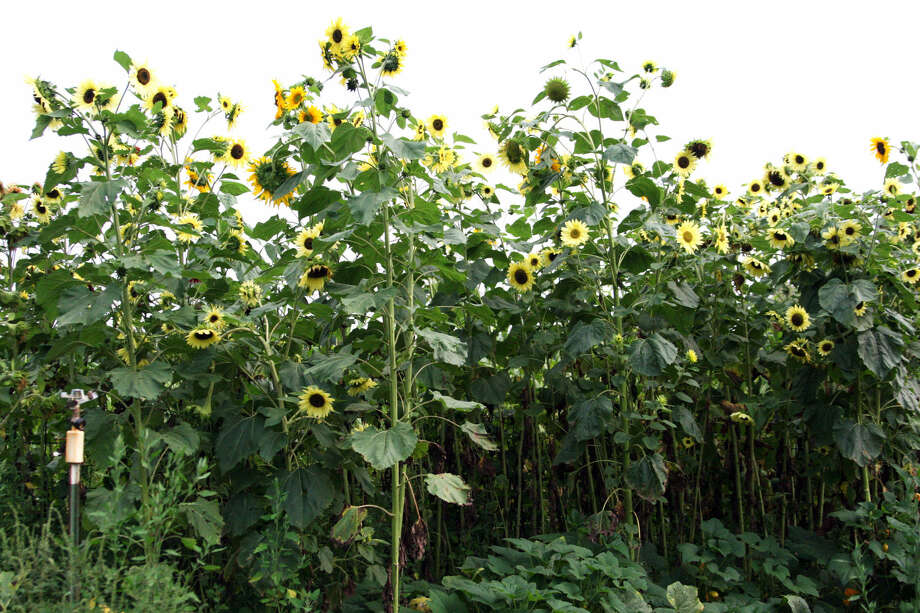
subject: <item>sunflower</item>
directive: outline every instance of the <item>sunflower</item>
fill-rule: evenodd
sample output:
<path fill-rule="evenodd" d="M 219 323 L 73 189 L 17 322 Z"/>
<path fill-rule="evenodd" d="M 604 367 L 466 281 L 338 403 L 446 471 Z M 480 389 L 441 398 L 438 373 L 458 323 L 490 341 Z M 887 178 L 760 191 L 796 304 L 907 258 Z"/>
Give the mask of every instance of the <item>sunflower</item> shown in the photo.
<path fill-rule="evenodd" d="M 745 268 L 753 277 L 758 278 L 766 275 L 770 273 L 771 269 L 768 265 L 754 257 L 747 257 L 742 261 Z"/>
<path fill-rule="evenodd" d="M 244 140 L 240 139 L 236 139 L 229 142 L 226 151 L 220 160 L 229 165 L 239 167 L 244 167 L 249 161 L 249 152 Z"/>
<path fill-rule="evenodd" d="M 300 123 L 309 122 L 317 125 L 322 119 L 322 112 L 316 107 L 311 105 L 298 113 L 298 119 Z"/>
<path fill-rule="evenodd" d="M 675 173 L 682 177 L 686 178 L 690 176 L 695 169 L 696 165 L 696 157 L 690 151 L 684 150 L 677 154 L 673 163 L 673 169 Z"/>
<path fill-rule="evenodd" d="M 180 139 L 186 133 L 188 126 L 188 115 L 179 106 L 173 107 L 173 111 L 171 123 L 171 127 L 173 135 L 176 139 Z"/>
<path fill-rule="evenodd" d="M 823 195 L 831 195 L 837 191 L 838 185 L 836 182 L 826 183 L 821 185 L 820 190 Z"/>
<path fill-rule="evenodd" d="M 920 269 L 916 268 L 910 268 L 902 272 L 901 277 L 902 280 L 908 283 L 915 284 L 920 280 Z"/>
<path fill-rule="evenodd" d="M 817 348 L 818 353 L 823 357 L 827 357 L 831 353 L 835 346 L 835 344 L 832 340 L 828 339 L 824 339 L 818 343 Z"/>
<path fill-rule="evenodd" d="M 550 265 L 556 260 L 560 253 L 560 251 L 556 249 L 552 248 L 548 248 L 543 250 L 540 254 L 543 266 L 545 267 Z"/>
<path fill-rule="evenodd" d="M 791 356 L 801 361 L 806 363 L 810 361 L 810 355 L 807 349 L 807 340 L 803 338 L 792 342 L 784 346 L 785 351 Z"/>
<path fill-rule="evenodd" d="M 791 247 L 795 242 L 792 236 L 780 229 L 774 229 L 769 232 L 768 237 L 772 246 L 776 248 L 784 248 Z"/>
<path fill-rule="evenodd" d="M 340 47 L 340 52 L 345 59 L 351 61 L 360 54 L 362 45 L 359 37 L 354 34 L 350 34 L 344 41 Z"/>
<path fill-rule="evenodd" d="M 676 230 L 676 237 L 678 244 L 689 254 L 693 254 L 702 243 L 702 237 L 699 226 L 695 223 L 691 221 L 686 221 L 679 225 Z"/>
<path fill-rule="evenodd" d="M 832 250 L 837 250 L 841 245 L 841 236 L 836 226 L 831 226 L 822 232 L 821 236 L 826 240 L 825 245 Z"/>
<path fill-rule="evenodd" d="M 322 421 L 326 417 L 333 411 L 333 399 L 326 391 L 314 386 L 309 386 L 303 390 L 299 396 L 299 401 L 298 406 L 301 412 L 305 412 L 307 416 L 318 421 Z"/>
<path fill-rule="evenodd" d="M 8 213 L 9 212 L 10 220 L 17 220 L 23 217 L 25 213 L 25 209 L 20 201 L 15 201 L 11 203 Z"/>
<path fill-rule="evenodd" d="M 474 163 L 474 168 L 478 173 L 487 174 L 494 170 L 496 161 L 494 155 L 486 153 L 479 156 Z"/>
<path fill-rule="evenodd" d="M 906 213 L 913 214 L 916 209 L 916 196 L 911 195 L 908 199 L 904 201 L 904 210 Z"/>
<path fill-rule="evenodd" d="M 818 158 L 812 162 L 811 167 L 812 171 L 817 175 L 821 175 L 825 174 L 826 170 L 826 162 L 825 158 Z"/>
<path fill-rule="evenodd" d="M 233 105 L 233 104 L 229 97 L 219 95 L 218 100 L 221 108 L 225 113 L 230 111 Z"/>
<path fill-rule="evenodd" d="M 762 193 L 764 189 L 764 184 L 759 180 L 755 180 L 748 184 L 748 193 L 752 195 L 758 195 Z"/>
<path fill-rule="evenodd" d="M 61 202 L 63 198 L 63 195 L 60 190 L 56 187 L 51 187 L 44 195 L 45 202 L 49 204 L 55 205 Z"/>
<path fill-rule="evenodd" d="M 840 245 L 843 246 L 849 245 L 859 238 L 862 227 L 859 222 L 848 220 L 842 224 L 838 232 L 840 239 Z"/>
<path fill-rule="evenodd" d="M 209 186 L 212 176 L 207 171 L 199 172 L 190 167 L 186 167 L 188 178 L 185 183 L 185 184 L 201 193 L 209 191 Z"/>
<path fill-rule="evenodd" d="M 748 414 L 741 411 L 735 411 L 730 414 L 730 420 L 736 423 L 752 425 L 754 422 L 753 418 Z"/>
<path fill-rule="evenodd" d="M 430 135 L 436 138 L 443 138 L 447 128 L 447 118 L 442 115 L 432 115 L 425 124 L 426 129 Z"/>
<path fill-rule="evenodd" d="M 211 306 L 204 314 L 203 319 L 205 327 L 216 330 L 219 330 L 223 328 L 225 324 L 223 312 L 220 308 Z"/>
<path fill-rule="evenodd" d="M 543 267 L 543 261 L 540 252 L 532 252 L 526 257 L 525 261 L 530 267 L 532 271 L 536 271 Z"/>
<path fill-rule="evenodd" d="M 491 198 L 494 194 L 494 189 L 491 185 L 483 184 L 480 189 L 480 193 L 483 198 L 487 199 Z"/>
<path fill-rule="evenodd" d="M 642 70 L 647 73 L 655 73 L 658 69 L 657 65 L 654 61 L 648 60 L 642 63 Z"/>
<path fill-rule="evenodd" d="M 314 227 L 301 231 L 295 239 L 296 249 L 297 247 L 297 257 L 310 257 L 313 252 L 313 240 L 319 236 L 320 232 L 316 225 Z"/>
<path fill-rule="evenodd" d="M 359 377 L 354 379 L 349 380 L 347 394 L 350 396 L 356 396 L 361 393 L 377 386 L 376 381 L 367 377 Z"/>
<path fill-rule="evenodd" d="M 888 162 L 890 151 L 888 140 L 886 138 L 874 137 L 871 141 L 871 150 L 875 153 L 875 157 L 883 164 L 889 163 Z"/>
<path fill-rule="evenodd" d="M 154 111 L 158 104 L 161 111 L 169 107 L 173 98 L 175 97 L 175 89 L 163 85 L 147 90 L 147 95 L 144 100 L 147 110 Z"/>
<path fill-rule="evenodd" d="M 52 169 L 55 173 L 60 175 L 66 173 L 69 167 L 70 158 L 70 154 L 61 150 L 54 160 L 51 166 Z"/>
<path fill-rule="evenodd" d="M 587 242 L 589 235 L 588 228 L 585 223 L 577 219 L 569 219 L 563 226 L 560 235 L 561 241 L 565 246 L 573 248 L 578 247 Z"/>
<path fill-rule="evenodd" d="M 238 295 L 241 302 L 248 307 L 255 307 L 259 305 L 261 301 L 262 292 L 262 288 L 254 283 L 252 280 L 247 280 L 241 284 L 238 290 Z"/>
<path fill-rule="evenodd" d="M 331 279 L 333 275 L 332 270 L 327 266 L 323 264 L 315 264 L 305 271 L 301 277 L 299 283 L 300 287 L 306 287 L 311 291 L 321 291 L 327 279 Z"/>
<path fill-rule="evenodd" d="M 426 139 L 427 135 L 427 129 L 424 122 L 418 121 L 415 126 L 412 138 L 416 141 L 421 141 Z"/>
<path fill-rule="evenodd" d="M 289 206 L 294 194 L 293 190 L 278 199 L 273 196 L 278 190 L 294 173 L 288 164 L 286 160 L 277 162 L 270 158 L 264 156 L 250 163 L 251 174 L 249 180 L 257 197 L 274 206 Z"/>
<path fill-rule="evenodd" d="M 725 199 L 728 195 L 728 191 L 727 187 L 723 184 L 719 184 L 713 187 L 713 196 L 718 199 Z"/>
<path fill-rule="evenodd" d="M 184 231 L 177 231 L 177 238 L 182 242 L 187 243 L 196 240 L 199 236 L 199 234 L 204 227 L 197 214 L 193 213 L 187 213 L 177 218 L 176 223 L 183 225 L 188 225 L 192 227 L 196 233 L 192 234 Z"/>
<path fill-rule="evenodd" d="M 85 80 L 75 90 L 73 99 L 77 107 L 85 111 L 93 111 L 96 104 L 96 99 L 100 88 L 93 80 Z"/>
<path fill-rule="evenodd" d="M 273 100 L 276 108 L 275 120 L 280 119 L 283 115 L 285 111 L 285 101 L 286 99 L 279 81 L 273 79 L 272 81 L 274 88 L 274 96 Z"/>
<path fill-rule="evenodd" d="M 33 203 L 32 208 L 36 218 L 41 224 L 47 224 L 51 218 L 51 209 L 41 198 L 37 196 L 33 198 Z"/>
<path fill-rule="evenodd" d="M 457 164 L 458 160 L 456 153 L 453 149 L 442 145 L 437 151 L 432 168 L 436 172 L 445 172 Z"/>
<path fill-rule="evenodd" d="M 147 94 L 149 90 L 155 86 L 155 80 L 154 75 L 148 64 L 145 62 L 143 63 L 133 63 L 130 68 L 129 73 L 129 80 L 136 93 L 143 97 Z"/>
<path fill-rule="evenodd" d="M 804 308 L 797 304 L 788 308 L 785 313 L 785 320 L 790 329 L 797 332 L 805 331 L 810 325 L 810 316 Z"/>
<path fill-rule="evenodd" d="M 545 83 L 543 93 L 551 101 L 557 103 L 565 102 L 569 98 L 570 92 L 570 86 L 566 80 L 558 77 L 551 78 Z"/>
<path fill-rule="evenodd" d="M 691 363 L 695 363 L 698 361 L 698 357 L 694 349 L 688 349 L 686 353 L 687 360 Z"/>
<path fill-rule="evenodd" d="M 789 178 L 785 171 L 781 168 L 772 167 L 768 167 L 764 175 L 764 182 L 765 186 L 771 189 L 776 189 L 781 190 L 787 188 L 789 183 Z"/>
<path fill-rule="evenodd" d="M 383 76 L 393 76 L 400 73 L 404 66 L 404 58 L 395 52 L 391 52 L 382 57 L 381 70 Z"/>
<path fill-rule="evenodd" d="M 854 308 L 854 316 L 859 317 L 864 316 L 867 310 L 867 304 L 863 301 L 859 301 Z"/>
<path fill-rule="evenodd" d="M 334 53 L 338 53 L 338 50 L 349 34 L 349 27 L 342 23 L 342 18 L 337 18 L 326 30 L 325 34 L 334 49 Z"/>
<path fill-rule="evenodd" d="M 220 341 L 221 337 L 217 331 L 207 328 L 199 328 L 190 331 L 186 337 L 187 344 L 197 349 L 203 349 Z"/>
<path fill-rule="evenodd" d="M 681 219 L 680 215 L 673 213 L 668 213 L 663 217 L 668 225 L 676 225 L 680 223 Z"/>
<path fill-rule="evenodd" d="M 285 110 L 293 110 L 299 108 L 306 98 L 306 93 L 303 86 L 297 85 L 299 86 L 292 87 L 289 92 L 284 101 Z"/>
<path fill-rule="evenodd" d="M 714 243 L 718 252 L 722 254 L 727 253 L 729 249 L 728 232 L 724 225 L 720 225 L 716 230 Z"/>
<path fill-rule="evenodd" d="M 885 180 L 884 187 L 884 191 L 889 195 L 893 197 L 898 196 L 901 190 L 901 184 L 897 179 L 893 178 L 889 178 Z"/>
<path fill-rule="evenodd" d="M 431 613 L 432 611 L 430 598 L 425 596 L 419 596 L 409 601 L 408 605 L 410 609 L 422 613 Z"/>
<path fill-rule="evenodd" d="M 348 113 L 342 111 L 335 104 L 331 104 L 324 108 L 325 114 L 330 127 L 333 131 L 340 125 L 345 122 L 345 117 Z"/>
<path fill-rule="evenodd" d="M 689 151 L 697 160 L 708 159 L 711 152 L 712 144 L 710 140 L 693 140 L 686 145 L 684 151 Z"/>
<path fill-rule="evenodd" d="M 524 175 L 527 171 L 527 151 L 522 145 L 515 140 L 511 139 L 501 144 L 498 153 L 499 159 L 513 172 Z"/>
<path fill-rule="evenodd" d="M 533 271 L 527 262 L 514 262 L 509 267 L 507 275 L 508 283 L 519 292 L 523 293 L 532 289 L 534 281 Z"/>
<path fill-rule="evenodd" d="M 225 119 L 227 122 L 228 129 L 232 129 L 234 126 L 240 114 L 242 113 L 243 109 L 242 105 L 236 102 L 225 114 Z"/>
<path fill-rule="evenodd" d="M 226 248 L 239 254 L 242 255 L 246 253 L 248 246 L 244 237 L 240 230 L 234 229 L 229 232 L 226 242 L 225 241 Z"/>
<path fill-rule="evenodd" d="M 684 448 L 688 449 L 692 448 L 695 444 L 695 439 L 689 436 L 686 436 L 681 439 L 681 443 Z"/>
<path fill-rule="evenodd" d="M 808 167 L 808 161 L 807 157 L 800 153 L 796 152 L 790 152 L 785 157 L 785 163 L 797 172 L 804 172 Z"/>

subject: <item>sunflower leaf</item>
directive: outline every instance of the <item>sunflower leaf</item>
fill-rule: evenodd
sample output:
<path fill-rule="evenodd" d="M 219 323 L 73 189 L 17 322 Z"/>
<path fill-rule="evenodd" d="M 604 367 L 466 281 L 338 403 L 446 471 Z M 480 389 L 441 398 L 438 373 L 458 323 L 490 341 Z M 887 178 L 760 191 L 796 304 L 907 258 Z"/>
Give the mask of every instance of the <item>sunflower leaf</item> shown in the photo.
<path fill-rule="evenodd" d="M 637 148 L 621 143 L 618 144 L 612 145 L 605 150 L 603 156 L 606 160 L 617 163 L 631 164 L 637 155 Z"/>
<path fill-rule="evenodd" d="M 256 416 L 241 419 L 224 426 L 217 438 L 215 449 L 221 471 L 225 473 L 257 451 L 264 429 L 264 419 Z"/>
<path fill-rule="evenodd" d="M 634 177 L 627 182 L 626 187 L 632 194 L 640 198 L 645 197 L 648 201 L 651 207 L 657 207 L 660 202 L 660 188 L 650 179 L 646 177 Z"/>
<path fill-rule="evenodd" d="M 661 497 L 665 490 L 667 479 L 667 472 L 661 455 L 656 453 L 652 455 L 647 455 L 637 462 L 632 463 L 626 473 L 627 484 L 632 488 L 643 498 L 649 501 L 656 501 Z"/>
<path fill-rule="evenodd" d="M 250 188 L 244 184 L 231 181 L 223 180 L 221 182 L 220 191 L 234 196 L 238 196 L 249 192 Z"/>
<path fill-rule="evenodd" d="M 108 313 L 111 306 L 121 294 L 120 288 L 116 284 L 112 284 L 103 291 L 91 292 L 85 285 L 80 285 L 69 287 L 62 292 L 56 308 L 61 315 L 56 319 L 60 325 L 89 325 L 105 317 Z"/>
<path fill-rule="evenodd" d="M 443 404 L 445 408 L 450 409 L 464 411 L 471 411 L 478 408 L 485 408 L 483 404 L 473 401 L 466 401 L 460 400 L 441 394 L 435 390 L 432 390 L 432 396 L 434 400 L 439 401 Z"/>
<path fill-rule="evenodd" d="M 834 439 L 841 454 L 854 462 L 860 467 L 864 467 L 880 455 L 885 436 L 879 427 L 874 424 L 859 424 L 847 419 L 836 424 L 833 429 Z"/>
<path fill-rule="evenodd" d="M 672 292 L 677 302 L 683 306 L 690 308 L 697 308 L 699 304 L 699 296 L 694 292 L 692 287 L 686 282 L 679 283 L 672 280 L 668 282 L 667 286 Z"/>
<path fill-rule="evenodd" d="M 82 183 L 78 212 L 79 217 L 86 217 L 94 215 L 108 215 L 125 185 L 125 181 L 119 180 L 110 181 L 94 181 Z"/>
<path fill-rule="evenodd" d="M 428 342 L 432 349 L 435 360 L 444 362 L 458 366 L 462 366 L 465 364 L 467 352 L 467 344 L 453 336 L 435 331 L 429 328 L 418 329 L 418 334 Z"/>
<path fill-rule="evenodd" d="M 349 506 L 343 512 L 341 517 L 332 528 L 331 535 L 332 540 L 341 545 L 345 545 L 351 542 L 358 533 L 367 514 L 367 510 L 359 507 Z"/>
<path fill-rule="evenodd" d="M 147 400 L 154 400 L 172 379 L 172 371 L 166 363 L 156 362 L 142 368 L 125 367 L 112 370 L 108 373 L 112 381 L 113 387 L 118 394 L 126 398 L 137 398 Z"/>
<path fill-rule="evenodd" d="M 676 613 L 699 613 L 704 610 L 704 606 L 698 597 L 698 587 L 682 585 L 679 581 L 668 585 L 666 594 L 668 602 L 675 609 Z"/>
<path fill-rule="evenodd" d="M 450 473 L 430 474 L 425 474 L 425 479 L 428 492 L 447 502 L 461 505 L 465 505 L 469 504 L 469 492 L 471 488 L 466 484 L 461 477 Z"/>
<path fill-rule="evenodd" d="M 388 187 L 379 192 L 368 191 L 349 199 L 348 205 L 353 217 L 359 222 L 364 225 L 370 224 L 375 218 L 380 205 L 388 200 L 395 198 L 396 192 L 391 188 Z"/>
<path fill-rule="evenodd" d="M 493 442 L 483 424 L 465 421 L 461 426 L 461 430 L 467 434 L 472 442 L 487 451 L 494 451 L 498 450 L 498 446 Z"/>
<path fill-rule="evenodd" d="M 216 545 L 220 540 L 220 535 L 224 526 L 224 520 L 220 512 L 220 506 L 216 500 L 207 500 L 202 497 L 192 502 L 180 503 L 180 510 L 184 512 L 188 521 L 200 538 L 204 539 L 209 545 Z"/>
<path fill-rule="evenodd" d="M 650 337 L 637 340 L 630 349 L 629 363 L 633 370 L 640 374 L 647 376 L 659 376 L 677 357 L 677 348 L 658 332 Z"/>
<path fill-rule="evenodd" d="M 564 351 L 571 356 L 576 357 L 585 353 L 604 341 L 607 338 L 609 331 L 607 324 L 601 320 L 595 320 L 589 323 L 578 322 L 569 334 L 564 346 Z"/>
<path fill-rule="evenodd" d="M 385 134 L 380 137 L 386 146 L 398 157 L 404 159 L 413 160 L 423 158 L 425 151 L 425 146 L 424 142 L 418 141 L 413 141 L 403 138 L 396 138 L 389 134 Z"/>
<path fill-rule="evenodd" d="M 128 54 L 120 50 L 116 50 L 114 54 L 114 60 L 127 72 L 129 71 L 132 61 Z"/>
<path fill-rule="evenodd" d="M 319 358 L 316 363 L 305 370 L 304 374 L 309 377 L 332 382 L 336 382 L 340 380 L 345 370 L 351 366 L 357 361 L 358 357 L 350 353 L 344 352 L 339 352 L 333 355 L 325 356 L 317 354 Z"/>
<path fill-rule="evenodd" d="M 405 460 L 412 454 L 418 441 L 418 437 L 412 426 L 405 422 L 398 422 L 394 427 L 387 430 L 379 430 L 375 427 L 371 426 L 362 431 L 351 433 L 350 440 L 352 449 L 359 453 L 375 469 L 382 470 Z"/>
<path fill-rule="evenodd" d="M 884 326 L 879 327 L 861 332 L 858 336 L 858 354 L 867 368 L 880 379 L 885 377 L 890 370 L 900 362 L 900 356 L 897 350 L 903 343 L 901 336 Z"/>
<path fill-rule="evenodd" d="M 613 408 L 610 398 L 606 396 L 602 396 L 595 398 L 588 398 L 573 405 L 569 411 L 567 419 L 572 426 L 570 431 L 577 441 L 581 442 L 593 439 L 606 431 L 606 426 L 613 412 Z"/>
<path fill-rule="evenodd" d="M 318 123 L 304 122 L 293 128 L 292 132 L 303 139 L 303 141 L 311 146 L 314 150 L 318 150 L 322 145 L 331 141 L 332 135 L 329 125 L 324 122 Z"/>
<path fill-rule="evenodd" d="M 334 494 L 332 484 L 326 472 L 314 465 L 307 468 L 299 468 L 283 476 L 281 482 L 281 488 L 286 493 L 283 506 L 291 525 L 304 530 L 308 525 L 314 519 L 332 503 Z"/>

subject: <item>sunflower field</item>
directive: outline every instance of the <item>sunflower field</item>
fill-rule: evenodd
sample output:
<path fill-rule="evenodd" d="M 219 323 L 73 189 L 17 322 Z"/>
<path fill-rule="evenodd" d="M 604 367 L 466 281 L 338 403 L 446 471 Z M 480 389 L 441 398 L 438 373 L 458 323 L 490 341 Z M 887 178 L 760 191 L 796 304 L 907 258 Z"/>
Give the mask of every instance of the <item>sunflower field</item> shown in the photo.
<path fill-rule="evenodd" d="M 920 233 L 917 144 L 878 137 L 866 145 L 866 164 L 881 164 L 881 187 L 857 194 L 815 152 L 791 152 L 754 170 L 745 186 L 710 185 L 703 179 L 711 142 L 674 143 L 642 102 L 646 90 L 670 88 L 676 73 L 651 61 L 631 68 L 603 58 L 582 67 L 561 59 L 544 66 L 545 87 L 482 116 L 494 141 L 480 143 L 451 129 L 450 116 L 416 116 L 395 80 L 407 61 L 407 44 L 335 21 L 323 34 L 310 77 L 274 85 L 276 142 L 257 152 L 233 128 L 246 102 L 218 94 L 189 96 L 155 68 L 118 50 L 113 59 L 126 71 L 123 83 L 31 81 L 36 137 L 57 137 L 65 148 L 31 179 L 2 178 L 0 298 L 0 611 L 305 611 L 474 613 L 483 611 L 600 612 L 919 611 L 920 603 L 920 308 Z M 72 503 L 64 438 L 69 429 L 85 433 L 85 459 Z M 61 394 L 74 388 L 97 393 L 76 412 Z M 240 211 L 245 205 L 273 211 L 265 221 L 249 225 Z"/>

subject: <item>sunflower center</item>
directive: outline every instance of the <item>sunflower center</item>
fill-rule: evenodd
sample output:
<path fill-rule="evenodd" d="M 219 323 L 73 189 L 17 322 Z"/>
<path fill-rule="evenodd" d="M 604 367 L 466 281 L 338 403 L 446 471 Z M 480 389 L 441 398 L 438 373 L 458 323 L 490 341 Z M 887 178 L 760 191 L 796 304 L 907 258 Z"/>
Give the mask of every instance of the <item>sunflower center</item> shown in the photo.
<path fill-rule="evenodd" d="M 521 148 L 517 143 L 511 141 L 506 145 L 505 149 L 505 153 L 508 160 L 511 164 L 517 164 L 521 162 L 523 156 Z"/>
<path fill-rule="evenodd" d="M 581 234 L 579 229 L 577 228 L 572 228 L 569 233 L 570 238 L 577 240 L 580 236 Z M 686 233 L 685 236 L 686 238 Z"/>
<path fill-rule="evenodd" d="M 314 393 L 310 395 L 308 400 L 310 405 L 316 408 L 322 408 L 325 404 L 325 398 L 322 394 Z"/>
<path fill-rule="evenodd" d="M 88 88 L 83 94 L 82 99 L 84 103 L 88 104 L 92 103 L 95 98 L 96 93 L 93 88 Z"/>
<path fill-rule="evenodd" d="M 822 162 L 817 162 L 816 164 L 816 168 L 819 170 L 823 170 L 824 168 L 824 163 Z"/>
<path fill-rule="evenodd" d="M 492 159 L 487 157 L 481 161 L 481 163 L 484 168 L 488 168 L 491 167 L 492 163 Z"/>
<path fill-rule="evenodd" d="M 851 236 L 855 234 L 855 228 L 849 226 L 845 228 L 844 232 L 846 235 Z"/>
<path fill-rule="evenodd" d="M 906 272 L 907 276 L 911 278 L 915 277 L 918 273 L 919 272 L 915 269 L 911 269 Z"/>
<path fill-rule="evenodd" d="M 325 266 L 314 266 L 308 271 L 307 276 L 310 278 L 316 279 L 326 277 L 328 273 L 328 268 Z"/>
<path fill-rule="evenodd" d="M 791 316 L 790 320 L 793 326 L 797 327 L 802 325 L 804 322 L 803 316 L 799 313 L 795 313 Z"/>
<path fill-rule="evenodd" d="M 435 131 L 440 131 L 443 129 L 444 125 L 442 120 L 440 119 L 436 119 L 432 121 L 432 126 Z"/>
<path fill-rule="evenodd" d="M 211 339 L 214 335 L 214 333 L 210 331 L 196 331 L 193 336 L 198 340 L 202 340 L 202 341 Z"/>
<path fill-rule="evenodd" d="M 336 28 L 333 32 L 331 37 L 334 43 L 339 44 L 343 39 L 344 35 L 341 29 Z"/>
<path fill-rule="evenodd" d="M 148 69 L 144 68 L 140 68 L 136 74 L 136 78 L 139 84 L 147 86 L 151 80 L 151 75 Z"/>
<path fill-rule="evenodd" d="M 886 151 L 886 146 L 884 142 L 878 142 L 876 145 L 876 149 L 879 155 L 884 155 Z"/>
<path fill-rule="evenodd" d="M 821 347 L 822 351 L 826 352 L 830 352 L 833 347 L 833 345 L 829 343 L 822 343 Z"/>
<path fill-rule="evenodd" d="M 681 169 L 685 169 L 689 167 L 690 165 L 690 161 L 689 157 L 685 156 L 680 156 L 677 161 L 678 165 Z"/>
<path fill-rule="evenodd" d="M 782 174 L 777 171 L 771 171 L 768 176 L 771 184 L 777 187 L 781 187 L 785 184 L 785 180 L 782 175 Z"/>
<path fill-rule="evenodd" d="M 168 104 L 168 100 L 164 92 L 158 92 L 153 96 L 152 100 L 154 104 L 160 103 L 162 108 L 165 108 Z"/>
<path fill-rule="evenodd" d="M 244 150 L 242 146 L 238 144 L 234 144 L 230 150 L 230 155 L 233 159 L 238 160 L 242 159 L 244 154 Z"/>
<path fill-rule="evenodd" d="M 42 214 L 42 215 L 46 213 L 47 209 L 43 204 L 39 203 L 35 206 L 36 211 L 40 214 Z"/>
<path fill-rule="evenodd" d="M 514 274 L 514 279 L 518 284 L 523 285 L 527 283 L 528 279 L 528 274 L 525 270 L 521 269 L 517 269 Z"/>
<path fill-rule="evenodd" d="M 795 158 L 795 163 L 799 165 L 803 164 L 804 162 L 804 157 L 800 155 L 796 155 Z"/>
<path fill-rule="evenodd" d="M 215 323 L 219 321 L 220 319 L 219 315 L 213 314 L 209 317 L 209 322 L 211 323 Z"/>
<path fill-rule="evenodd" d="M 684 232 L 682 236 L 685 243 L 693 243 L 694 233 L 688 230 Z"/>
<path fill-rule="evenodd" d="M 790 351 L 795 357 L 797 357 L 801 358 L 805 356 L 805 352 L 802 348 L 797 346 L 793 346 Z"/>
<path fill-rule="evenodd" d="M 49 198 L 56 199 L 60 197 L 60 192 L 55 188 L 46 193 Z"/>
<path fill-rule="evenodd" d="M 303 248 L 307 250 L 312 250 L 313 238 L 311 237 L 306 237 L 303 242 Z"/>

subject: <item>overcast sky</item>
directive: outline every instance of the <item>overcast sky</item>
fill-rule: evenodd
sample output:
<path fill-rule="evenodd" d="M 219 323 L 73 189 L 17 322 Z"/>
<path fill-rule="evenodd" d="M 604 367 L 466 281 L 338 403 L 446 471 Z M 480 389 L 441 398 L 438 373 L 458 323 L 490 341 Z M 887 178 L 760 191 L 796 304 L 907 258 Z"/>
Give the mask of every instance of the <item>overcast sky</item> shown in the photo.
<path fill-rule="evenodd" d="M 504 110 L 528 105 L 549 74 L 538 75 L 539 67 L 560 56 L 579 61 L 610 57 L 631 73 L 647 58 L 678 72 L 673 88 L 652 90 L 643 105 L 675 141 L 657 146 L 658 156 L 670 160 L 680 145 L 692 138 L 710 138 L 715 146 L 710 160 L 696 172 L 711 184 L 726 183 L 734 194 L 746 182 L 762 175 L 763 164 L 795 148 L 811 157 L 826 157 L 830 168 L 859 190 L 881 187 L 881 172 L 870 151 L 870 137 L 887 135 L 893 141 L 920 139 L 916 69 L 919 2 L 819 2 L 810 0 L 758 2 L 618 2 L 363 2 L 124 2 L 30 2 L 5 6 L 0 52 L 0 182 L 27 183 L 41 178 L 57 150 L 78 148 L 78 141 L 50 137 L 28 141 L 34 121 L 26 75 L 40 76 L 66 87 L 88 78 L 123 84 L 126 75 L 111 57 L 117 48 L 151 65 L 164 81 L 177 87 L 180 104 L 189 110 L 196 95 L 228 94 L 247 108 L 234 132 L 259 153 L 271 143 L 266 127 L 273 115 L 271 78 L 288 84 L 306 75 L 324 77 L 316 45 L 332 19 L 341 16 L 352 29 L 371 25 L 379 36 L 407 41 L 407 66 L 392 82 L 412 93 L 408 104 L 419 117 L 445 113 L 451 127 L 481 141 L 480 151 L 495 150 L 478 117 L 498 103 Z M 334 80 L 324 94 L 324 101 L 349 104 L 352 100 Z M 581 49 L 572 54 L 565 48 L 569 36 L 582 31 Z"/>

